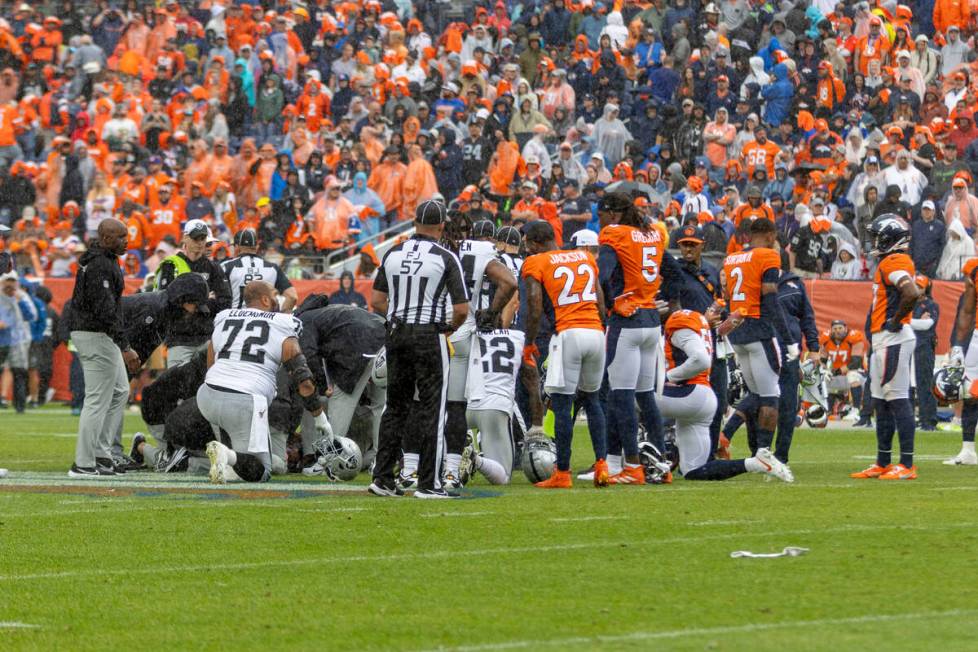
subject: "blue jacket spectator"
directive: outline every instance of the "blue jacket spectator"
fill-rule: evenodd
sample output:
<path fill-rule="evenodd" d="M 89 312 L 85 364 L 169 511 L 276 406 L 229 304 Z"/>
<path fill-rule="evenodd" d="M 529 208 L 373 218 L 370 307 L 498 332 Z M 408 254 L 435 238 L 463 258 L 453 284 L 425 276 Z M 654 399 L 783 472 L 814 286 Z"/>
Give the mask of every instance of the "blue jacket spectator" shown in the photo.
<path fill-rule="evenodd" d="M 788 118 L 794 91 L 793 85 L 788 78 L 788 68 L 783 64 L 776 64 L 774 68 L 775 81 L 762 88 L 761 95 L 767 103 L 764 110 L 763 121 L 770 125 L 777 127 Z"/>
<path fill-rule="evenodd" d="M 912 223 L 911 256 L 918 272 L 931 278 L 935 276 L 947 239 L 947 230 L 943 221 L 936 219 L 935 205 L 931 200 L 925 200 L 921 207 L 921 217 Z"/>

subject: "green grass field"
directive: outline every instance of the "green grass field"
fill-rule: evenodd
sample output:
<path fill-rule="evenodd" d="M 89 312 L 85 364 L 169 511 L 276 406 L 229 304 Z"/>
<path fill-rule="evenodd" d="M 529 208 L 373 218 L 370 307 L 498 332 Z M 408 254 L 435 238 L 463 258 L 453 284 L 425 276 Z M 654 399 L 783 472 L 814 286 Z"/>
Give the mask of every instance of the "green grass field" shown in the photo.
<path fill-rule="evenodd" d="M 0 650 L 268 649 L 363 650 L 663 649 L 672 650 L 975 650 L 978 631 L 978 469 L 944 467 L 938 460 L 958 452 L 958 434 L 929 432 L 918 438 L 920 480 L 906 483 L 849 480 L 848 473 L 867 465 L 876 444 L 871 431 L 798 431 L 793 454 L 794 486 L 746 475 L 727 482 L 595 489 L 583 484 L 571 491 L 547 492 L 530 487 L 520 473 L 514 486 L 495 490 L 479 479 L 470 484 L 471 500 L 429 502 L 372 498 L 361 490 L 325 494 L 296 490 L 296 476 L 274 480 L 264 494 L 177 493 L 100 483 L 100 490 L 58 487 L 73 456 L 76 420 L 62 410 L 0 415 L 0 463 L 12 472 L 0 485 Z M 730 559 L 731 550 L 770 552 L 790 545 L 811 548 L 798 558 Z M 583 431 L 577 439 L 577 461 L 585 464 L 588 441 Z M 162 477 L 142 472 L 126 478 L 157 485 Z M 129 416 L 126 439 L 139 427 L 138 417 Z"/>

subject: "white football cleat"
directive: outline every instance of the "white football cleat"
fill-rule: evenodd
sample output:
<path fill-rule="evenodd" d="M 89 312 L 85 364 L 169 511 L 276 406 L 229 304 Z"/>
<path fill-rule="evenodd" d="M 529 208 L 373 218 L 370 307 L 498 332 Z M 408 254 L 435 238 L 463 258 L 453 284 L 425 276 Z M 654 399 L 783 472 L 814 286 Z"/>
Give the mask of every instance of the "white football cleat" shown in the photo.
<path fill-rule="evenodd" d="M 942 462 L 945 465 L 953 466 L 960 465 L 978 465 L 978 454 L 974 451 L 963 450 L 953 457 Z"/>
<path fill-rule="evenodd" d="M 215 440 L 208 443 L 206 447 L 206 453 L 210 461 L 211 465 L 209 473 L 210 482 L 216 484 L 226 484 L 227 480 L 228 462 L 229 460 L 227 447 Z"/>
<path fill-rule="evenodd" d="M 791 483 L 795 480 L 790 470 L 781 462 L 777 459 L 769 449 L 765 448 L 759 448 L 754 456 L 756 460 L 766 467 L 765 474 L 771 477 L 777 478 L 787 483 Z"/>
<path fill-rule="evenodd" d="M 0 468 L 0 478 L 4 478 L 7 476 L 8 472 L 8 470 L 6 469 Z"/>

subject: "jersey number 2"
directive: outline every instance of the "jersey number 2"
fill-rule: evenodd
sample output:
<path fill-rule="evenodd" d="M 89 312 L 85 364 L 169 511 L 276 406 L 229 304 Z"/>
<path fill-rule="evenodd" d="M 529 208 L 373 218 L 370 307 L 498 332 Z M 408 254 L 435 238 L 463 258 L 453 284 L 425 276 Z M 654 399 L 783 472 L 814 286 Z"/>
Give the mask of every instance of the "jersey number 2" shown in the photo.
<path fill-rule="evenodd" d="M 731 295 L 731 300 L 735 302 L 742 302 L 746 300 L 745 294 L 741 291 L 744 278 L 743 270 L 739 267 L 733 267 L 730 271 L 730 276 L 734 278 L 734 284 Z"/>
<path fill-rule="evenodd" d="M 495 337 L 487 342 L 480 337 L 480 342 L 483 346 L 482 357 L 482 365 L 483 373 L 513 373 L 514 369 L 512 361 L 515 354 L 515 348 L 513 342 L 507 337 Z M 491 354 L 487 357 L 487 349 L 492 349 Z"/>
<path fill-rule="evenodd" d="M 254 347 L 262 347 L 268 343 L 270 332 L 270 326 L 267 321 L 259 320 L 249 321 L 246 326 L 244 320 L 234 319 L 226 321 L 222 332 L 232 331 L 217 357 L 222 360 L 231 358 L 231 348 L 243 329 L 246 333 L 255 333 L 254 335 L 245 339 L 242 344 L 240 355 L 240 361 L 259 364 L 263 364 L 265 360 L 265 351 L 260 348 L 256 351 Z"/>
<path fill-rule="evenodd" d="M 564 285 L 558 297 L 558 305 L 563 306 L 578 303 L 582 301 L 591 302 L 597 301 L 597 296 L 595 290 L 595 277 L 594 272 L 591 266 L 585 263 L 578 266 L 577 271 L 577 275 L 586 275 L 587 279 L 582 294 L 572 293 L 572 290 L 576 275 L 569 267 L 563 266 L 557 267 L 554 271 L 554 278 L 559 279 L 565 277 Z"/>

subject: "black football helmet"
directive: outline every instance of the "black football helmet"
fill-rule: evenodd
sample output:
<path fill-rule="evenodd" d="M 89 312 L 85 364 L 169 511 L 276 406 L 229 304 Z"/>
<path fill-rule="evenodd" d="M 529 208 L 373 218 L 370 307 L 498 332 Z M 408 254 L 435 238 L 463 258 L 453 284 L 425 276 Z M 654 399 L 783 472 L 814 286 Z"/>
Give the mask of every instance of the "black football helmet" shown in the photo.
<path fill-rule="evenodd" d="M 867 230 L 872 239 L 873 247 L 871 254 L 882 256 L 899 251 L 905 251 L 910 247 L 911 230 L 906 220 L 896 214 L 886 213 L 874 218 Z"/>

